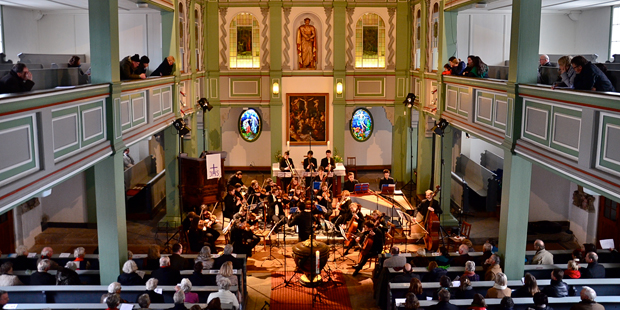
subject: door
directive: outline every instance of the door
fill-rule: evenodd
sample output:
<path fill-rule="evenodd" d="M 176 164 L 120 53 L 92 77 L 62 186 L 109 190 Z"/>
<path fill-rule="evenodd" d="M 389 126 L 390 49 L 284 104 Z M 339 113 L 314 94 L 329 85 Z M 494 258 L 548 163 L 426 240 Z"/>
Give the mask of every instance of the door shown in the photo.
<path fill-rule="evenodd" d="M 612 200 L 602 196 L 600 196 L 600 208 L 597 233 L 598 240 L 609 239 L 613 239 L 616 246 L 616 248 L 619 243 L 620 239 L 620 228 L 618 224 L 620 224 L 619 220 L 620 210 L 618 210 L 619 204 L 618 202 Z M 601 246 L 598 243 L 597 246 Z"/>
<path fill-rule="evenodd" d="M 0 215 L 0 236 L 4 236 L 0 240 L 0 251 L 5 254 L 15 253 L 15 238 L 14 231 L 13 214 L 13 210 L 12 210 Z"/>

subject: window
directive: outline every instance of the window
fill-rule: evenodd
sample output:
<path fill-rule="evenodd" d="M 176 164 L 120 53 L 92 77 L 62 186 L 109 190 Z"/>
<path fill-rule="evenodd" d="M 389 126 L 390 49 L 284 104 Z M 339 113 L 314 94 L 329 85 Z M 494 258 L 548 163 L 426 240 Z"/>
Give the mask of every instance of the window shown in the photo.
<path fill-rule="evenodd" d="M 259 25 L 257 20 L 252 14 L 246 13 L 240 13 L 231 21 L 230 28 L 230 68 L 260 68 L 260 64 Z"/>
<path fill-rule="evenodd" d="M 194 12 L 194 19 L 195 23 L 194 28 L 196 47 L 195 45 L 196 65 L 196 71 L 201 71 L 203 66 L 202 61 L 202 54 L 201 52 L 203 49 L 202 22 L 200 11 L 200 6 L 196 5 L 196 8 Z"/>
<path fill-rule="evenodd" d="M 421 36 L 421 10 L 417 9 L 415 20 L 415 40 L 414 45 L 415 51 L 414 68 L 419 70 L 420 66 L 421 44 L 420 38 Z"/>
<path fill-rule="evenodd" d="M 620 54 L 620 7 L 614 7 L 613 9 L 612 26 L 611 33 L 610 52 L 611 57 L 615 54 Z"/>
<path fill-rule="evenodd" d="M 181 63 L 181 72 L 185 72 L 186 65 L 185 58 L 185 53 L 186 49 L 185 44 L 185 23 L 184 10 L 184 6 L 182 2 L 179 2 L 178 12 L 179 14 L 179 36 L 180 40 L 179 44 L 180 48 L 179 52 Z"/>
<path fill-rule="evenodd" d="M 609 220 L 616 221 L 617 217 L 617 211 L 618 203 L 609 199 L 605 199 L 604 204 L 605 204 L 604 209 L 605 207 L 604 213 L 604 217 L 608 219 Z"/>
<path fill-rule="evenodd" d="M 365 13 L 358 21 L 356 26 L 355 65 L 356 68 L 385 68 L 385 25 L 383 19 L 376 14 L 372 13 Z"/>
<path fill-rule="evenodd" d="M 254 108 L 250 108 L 241 113 L 238 122 L 238 129 L 241 136 L 245 141 L 252 142 L 256 141 L 260 135 L 262 130 L 262 120 L 260 115 Z"/>
<path fill-rule="evenodd" d="M 368 140 L 372 134 L 374 128 L 374 124 L 373 120 L 372 115 L 368 109 L 362 108 L 357 108 L 353 113 L 352 118 L 350 124 L 350 131 L 353 137 L 357 141 L 362 142 Z"/>
<path fill-rule="evenodd" d="M 433 7 L 432 20 L 432 27 L 431 36 L 432 34 L 431 42 L 432 62 L 431 71 L 435 71 L 438 70 L 438 63 L 439 57 L 438 53 L 439 33 L 439 4 L 435 3 Z"/>

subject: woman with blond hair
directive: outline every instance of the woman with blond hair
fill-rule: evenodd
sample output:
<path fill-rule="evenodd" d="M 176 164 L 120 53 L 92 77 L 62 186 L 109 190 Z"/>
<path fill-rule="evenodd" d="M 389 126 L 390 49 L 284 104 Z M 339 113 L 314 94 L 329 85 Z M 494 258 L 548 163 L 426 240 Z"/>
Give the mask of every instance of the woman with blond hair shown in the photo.
<path fill-rule="evenodd" d="M 564 275 L 564 276 L 572 279 L 577 279 L 581 278 L 581 274 L 579 270 L 579 266 L 577 262 L 574 260 L 569 260 L 567 264 L 567 270 L 565 270 Z"/>
<path fill-rule="evenodd" d="M 553 83 L 553 88 L 572 88 L 575 80 L 576 74 L 571 64 L 572 56 L 563 56 L 558 59 L 558 63 L 560 76 L 561 81 Z"/>
<path fill-rule="evenodd" d="M 535 277 L 531 274 L 529 273 L 525 273 L 524 280 L 523 279 L 524 285 L 516 290 L 515 291 L 512 295 L 512 297 L 533 297 L 536 293 L 540 291 L 537 285 L 537 281 Z"/>
<path fill-rule="evenodd" d="M 496 274 L 495 279 L 495 284 L 487 291 L 486 298 L 502 298 L 506 296 L 511 296 L 512 291 L 511 290 L 511 289 L 507 287 L 507 277 L 503 272 L 502 274 L 501 272 Z"/>
<path fill-rule="evenodd" d="M 222 278 L 227 278 L 231 281 L 231 285 L 238 285 L 238 281 L 237 276 L 233 274 L 233 267 L 232 262 L 228 261 L 221 266 L 219 273 L 216 278 L 216 282 L 220 280 Z"/>

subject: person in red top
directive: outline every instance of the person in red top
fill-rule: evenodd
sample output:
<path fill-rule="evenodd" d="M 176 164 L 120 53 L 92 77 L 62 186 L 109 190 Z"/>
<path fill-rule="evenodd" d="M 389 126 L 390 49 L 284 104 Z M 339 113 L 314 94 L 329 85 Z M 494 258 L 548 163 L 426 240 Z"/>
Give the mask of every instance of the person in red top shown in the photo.
<path fill-rule="evenodd" d="M 487 308 L 486 301 L 485 303 L 485 298 L 480 294 L 475 294 L 470 307 L 468 307 L 468 309 L 477 310 L 486 310 Z"/>
<path fill-rule="evenodd" d="M 118 310 L 118 307 L 120 303 L 120 299 L 118 295 L 114 294 L 106 298 L 105 303 L 106 303 L 108 307 L 106 310 Z"/>
<path fill-rule="evenodd" d="M 75 265 L 77 270 L 86 270 L 90 268 L 90 262 L 84 260 L 85 254 L 85 250 L 83 247 L 79 247 L 74 250 L 74 254 L 75 260 L 74 259 Z"/>
<path fill-rule="evenodd" d="M 578 279 L 581 278 L 581 274 L 579 270 L 579 265 L 574 260 L 570 260 L 567 264 L 567 270 L 565 270 L 564 275 L 566 277 L 574 279 Z"/>

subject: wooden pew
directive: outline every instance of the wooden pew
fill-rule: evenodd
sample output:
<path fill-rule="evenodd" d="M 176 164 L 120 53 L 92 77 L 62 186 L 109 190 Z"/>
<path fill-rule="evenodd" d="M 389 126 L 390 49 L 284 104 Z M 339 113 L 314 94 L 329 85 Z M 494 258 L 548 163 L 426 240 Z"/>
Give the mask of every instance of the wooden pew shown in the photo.
<path fill-rule="evenodd" d="M 45 309 L 58 310 L 72 310 L 77 308 L 80 309 L 107 309 L 107 305 L 103 303 L 82 303 L 78 304 L 72 303 L 58 303 L 52 304 L 45 305 Z M 10 303 L 6 304 L 11 308 L 9 309 L 37 310 L 41 309 L 41 304 L 27 304 L 23 303 L 17 304 Z M 173 304 L 157 304 L 151 303 L 149 309 L 169 309 L 173 307 Z M 185 306 L 188 310 L 192 305 L 198 305 L 202 308 L 204 308 L 208 305 L 206 303 L 192 304 L 186 303 Z M 234 307 L 229 304 L 222 304 L 222 309 L 233 309 Z M 136 309 L 140 308 L 138 304 L 133 303 L 134 308 Z"/>
<path fill-rule="evenodd" d="M 488 212 L 492 212 L 496 210 L 497 192 L 497 186 L 494 185 L 498 182 L 495 179 L 496 175 L 476 162 L 470 159 L 465 154 L 461 154 L 457 158 L 456 166 L 453 178 L 458 177 L 460 182 L 458 182 L 463 184 L 463 191 L 470 189 L 480 197 L 485 200 L 486 210 Z M 468 211 L 468 201 L 464 199 L 463 204 L 464 211 Z"/>
<path fill-rule="evenodd" d="M 549 302 L 548 306 L 553 308 L 555 310 L 569 310 L 574 305 L 580 302 L 580 297 L 566 297 L 562 298 L 549 298 Z M 595 301 L 603 305 L 606 310 L 614 309 L 620 309 L 620 296 L 603 296 L 595 298 Z M 531 298 L 513 298 L 513 302 L 515 303 L 515 310 L 523 310 L 534 305 Z M 450 303 L 457 306 L 461 310 L 465 310 L 471 305 L 472 299 L 464 299 L 462 300 L 451 300 Z M 487 306 L 489 306 L 493 309 L 500 304 L 501 299 L 486 299 Z M 427 309 L 431 306 L 436 304 L 438 301 L 420 301 L 420 307 Z M 403 300 L 397 300 L 398 309 L 404 309 L 403 304 Z"/>

